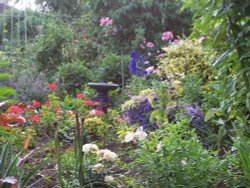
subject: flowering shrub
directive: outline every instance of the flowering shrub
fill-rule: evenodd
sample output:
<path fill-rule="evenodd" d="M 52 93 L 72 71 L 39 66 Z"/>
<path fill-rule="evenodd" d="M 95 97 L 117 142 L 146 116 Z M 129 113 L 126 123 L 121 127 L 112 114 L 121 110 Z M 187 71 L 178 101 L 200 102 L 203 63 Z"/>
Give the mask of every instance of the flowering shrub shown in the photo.
<path fill-rule="evenodd" d="M 123 106 L 124 113 L 127 120 L 131 125 L 135 125 L 140 126 L 144 129 L 147 130 L 154 130 L 158 127 L 157 126 L 155 123 L 151 123 L 150 120 L 150 116 L 153 110 L 154 110 L 149 101 L 147 100 L 151 97 L 148 97 L 153 94 L 151 93 L 147 93 L 151 91 L 150 90 L 146 90 L 148 91 L 141 92 L 141 96 L 136 96 L 132 97 L 129 101 L 125 102 L 125 103 Z"/>
<path fill-rule="evenodd" d="M 143 177 L 135 177 L 138 179 L 142 178 L 142 181 L 145 182 L 147 187 L 174 187 L 178 186 L 193 187 L 216 187 L 217 183 L 226 179 L 230 181 L 229 173 L 230 165 L 226 160 L 215 157 L 213 153 L 203 148 L 194 131 L 190 130 L 188 127 L 188 121 L 182 120 L 174 124 L 168 124 L 162 129 L 151 135 L 150 139 L 145 140 L 135 152 L 134 156 L 135 160 L 133 163 L 134 170 L 143 174 Z"/>

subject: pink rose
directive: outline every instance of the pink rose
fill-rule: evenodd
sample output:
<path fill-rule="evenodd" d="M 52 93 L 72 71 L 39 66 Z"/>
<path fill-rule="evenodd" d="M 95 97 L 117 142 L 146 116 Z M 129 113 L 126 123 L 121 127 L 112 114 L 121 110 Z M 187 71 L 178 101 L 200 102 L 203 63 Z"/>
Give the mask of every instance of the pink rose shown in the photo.
<path fill-rule="evenodd" d="M 164 41 L 168 41 L 173 39 L 174 37 L 172 32 L 170 31 L 165 32 L 163 33 L 161 38 L 163 42 Z"/>
<path fill-rule="evenodd" d="M 151 42 L 147 42 L 146 46 L 149 48 L 153 48 L 154 46 L 155 45 Z"/>
<path fill-rule="evenodd" d="M 152 73 L 155 69 L 154 66 L 151 66 L 146 69 L 145 70 L 147 73 L 148 74 Z"/>
<path fill-rule="evenodd" d="M 143 49 L 145 49 L 145 46 L 142 44 L 140 44 L 140 48 Z"/>

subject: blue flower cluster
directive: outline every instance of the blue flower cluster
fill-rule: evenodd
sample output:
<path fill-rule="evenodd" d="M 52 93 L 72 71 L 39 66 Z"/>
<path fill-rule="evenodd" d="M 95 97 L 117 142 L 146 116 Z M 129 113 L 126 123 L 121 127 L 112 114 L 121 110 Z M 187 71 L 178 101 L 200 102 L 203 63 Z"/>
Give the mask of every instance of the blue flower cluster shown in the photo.
<path fill-rule="evenodd" d="M 144 70 L 143 69 L 144 60 L 143 56 L 139 56 L 138 59 L 135 51 L 133 51 L 132 54 L 132 58 L 130 62 L 130 72 L 131 74 L 135 74 L 137 76 L 142 76 L 146 74 L 148 73 Z M 137 64 L 137 60 L 139 61 L 138 66 Z"/>
<path fill-rule="evenodd" d="M 136 124 L 143 127 L 144 130 L 155 130 L 158 128 L 156 124 L 157 123 L 151 123 L 150 120 L 150 116 L 153 109 L 148 101 L 146 97 L 140 102 L 140 104 L 133 108 L 128 109 L 125 111 L 125 115 L 128 120 L 130 124 Z"/>

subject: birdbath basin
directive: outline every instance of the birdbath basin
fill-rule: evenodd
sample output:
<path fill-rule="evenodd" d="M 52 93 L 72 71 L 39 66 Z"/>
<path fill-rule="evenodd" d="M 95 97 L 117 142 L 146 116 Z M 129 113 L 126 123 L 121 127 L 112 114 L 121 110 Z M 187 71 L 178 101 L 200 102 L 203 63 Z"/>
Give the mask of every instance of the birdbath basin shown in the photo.
<path fill-rule="evenodd" d="M 117 89 L 120 86 L 116 84 L 99 83 L 88 83 L 87 85 L 91 88 L 96 90 L 97 92 L 97 93 L 91 100 L 95 102 L 100 102 L 102 105 L 103 106 L 107 107 L 112 104 L 112 100 L 109 98 L 108 93 L 109 91 Z"/>

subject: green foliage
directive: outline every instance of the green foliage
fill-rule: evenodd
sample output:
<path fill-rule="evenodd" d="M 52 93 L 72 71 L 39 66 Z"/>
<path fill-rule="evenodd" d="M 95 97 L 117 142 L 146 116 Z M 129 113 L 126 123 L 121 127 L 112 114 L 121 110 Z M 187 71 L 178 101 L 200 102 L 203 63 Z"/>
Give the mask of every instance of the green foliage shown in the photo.
<path fill-rule="evenodd" d="M 173 44 L 163 49 L 165 51 L 166 57 L 165 57 L 160 60 L 158 73 L 160 77 L 166 78 L 170 78 L 174 80 L 182 81 L 184 77 L 184 75 L 191 74 L 196 74 L 200 75 L 203 79 L 205 81 L 209 78 L 210 74 L 208 67 L 208 57 L 207 53 L 203 50 L 201 45 L 197 42 L 189 40 L 184 40 L 177 44 Z"/>
<path fill-rule="evenodd" d="M 144 37 L 151 41 L 155 43 L 159 42 L 161 34 L 166 31 L 173 31 L 175 35 L 187 34 L 189 33 L 190 21 L 191 16 L 186 12 L 178 13 L 182 3 L 178 0 L 165 1 L 163 0 L 157 1 L 147 0 L 139 1 L 119 0 L 115 1 L 109 0 L 97 0 L 95 1 L 90 1 L 90 5 L 95 13 L 95 15 L 98 20 L 102 17 L 108 16 L 114 20 L 113 24 L 117 29 L 117 34 L 115 35 L 115 39 L 112 43 L 112 49 L 116 50 L 116 51 L 122 48 L 127 52 L 131 52 L 131 46 L 135 49 L 139 49 L 139 45 L 142 41 Z M 124 46 L 120 46 L 121 43 Z"/>
<path fill-rule="evenodd" d="M 36 0 L 36 3 L 45 11 L 51 10 L 52 11 L 56 13 L 59 13 L 62 18 L 69 20 L 70 20 L 73 18 L 81 15 L 83 10 L 84 4 L 87 2 L 82 0 L 81 1 L 77 0 L 70 1 L 64 0 L 56 1 L 58 0 Z"/>
<path fill-rule="evenodd" d="M 190 104 L 199 103 L 202 101 L 202 91 L 201 93 L 202 86 L 202 82 L 201 78 L 197 75 L 186 75 L 184 79 L 184 94 L 183 96 L 185 101 Z"/>
<path fill-rule="evenodd" d="M 5 86 L 6 87 L 1 87 L 4 84 L 0 83 L 0 97 L 0 101 L 4 100 L 9 97 L 16 95 L 16 91 L 10 88 Z M 6 59 L 6 58 L 2 52 L 0 52 L 0 59 L 1 57 L 0 67 L 2 68 L 8 65 L 9 64 Z M 2 73 L 2 71 L 1 69 L 0 76 L 0 82 L 7 79 L 11 78 L 11 75 L 10 74 Z M 2 61 L 3 60 L 5 61 Z"/>
<path fill-rule="evenodd" d="M 128 95 L 132 96 L 136 95 L 140 95 L 138 94 L 143 90 L 145 90 L 149 88 L 151 84 L 150 82 L 152 81 L 148 80 L 147 80 L 141 77 L 133 76 L 132 76 L 129 82 L 126 86 L 126 90 Z"/>
<path fill-rule="evenodd" d="M 24 176 L 24 167 L 23 167 L 25 159 L 20 159 L 21 152 L 15 154 L 12 147 L 10 143 L 8 142 L 0 147 L 0 183 L 3 183 L 1 188 L 8 188 L 10 184 L 16 184 L 18 188 L 23 187 L 25 187 L 29 182 L 29 181 L 44 164 L 44 162 L 40 164 L 34 168 L 28 173 Z M 8 179 L 12 180 L 10 182 L 12 183 L 4 183 L 1 181 L 5 181 Z"/>
<path fill-rule="evenodd" d="M 194 131 L 188 129 L 188 120 L 181 120 L 174 124 L 164 124 L 165 128 L 149 135 L 149 139 L 141 143 L 139 148 L 134 153 L 135 160 L 133 163 L 135 170 L 143 174 L 142 180 L 149 187 L 215 187 L 219 182 L 223 180 L 225 184 L 232 186 L 229 176 L 231 171 L 228 168 L 226 160 L 221 160 L 215 157 L 215 153 L 209 151 L 203 148 L 201 143 L 198 140 Z"/>
<path fill-rule="evenodd" d="M 56 69 L 58 65 L 69 62 L 70 60 L 70 55 L 68 52 L 70 47 L 69 40 L 70 42 L 73 35 L 73 34 L 72 30 L 63 22 L 55 17 L 52 16 L 45 20 L 45 22 L 44 27 L 41 33 L 37 38 L 37 43 L 33 47 L 35 51 L 36 60 L 36 64 L 39 71 L 46 72 L 48 72 L 50 77 L 56 72 Z"/>
<path fill-rule="evenodd" d="M 234 144 L 238 150 L 241 161 L 241 166 L 243 170 L 245 176 L 247 180 L 247 184 L 249 187 L 250 183 L 250 138 L 244 135 L 236 128 L 235 128 L 238 138 L 234 140 Z"/>
<path fill-rule="evenodd" d="M 20 10 L 13 8 L 11 8 L 4 11 L 0 19 L 0 38 L 2 39 L 1 44 L 3 48 L 3 50 L 13 53 L 14 52 L 13 48 L 17 47 L 21 47 L 25 45 L 26 45 L 25 42 L 29 42 L 33 40 L 37 35 L 39 32 L 39 26 L 40 28 L 44 18 L 45 18 L 44 15 L 39 12 L 31 11 L 33 10 L 27 9 L 26 11 Z"/>
<path fill-rule="evenodd" d="M 47 100 L 48 90 L 46 86 L 47 84 L 45 74 L 41 72 L 42 73 L 37 73 L 36 67 L 30 66 L 26 65 L 28 64 L 24 64 L 20 67 L 15 66 L 17 65 L 13 65 L 12 70 L 12 75 L 13 75 L 11 79 L 9 85 L 16 90 L 17 94 L 14 98 L 20 101 L 25 102 L 29 102 L 33 100 L 38 100 L 36 101 L 44 102 Z"/>
<path fill-rule="evenodd" d="M 129 78 L 129 69 L 127 65 L 130 60 L 130 57 L 128 56 L 119 56 L 115 54 L 112 53 L 107 55 L 103 58 L 98 66 L 98 69 L 94 70 L 95 72 L 95 76 L 94 80 L 95 80 L 98 82 L 106 82 L 104 83 L 110 82 L 115 83 L 121 85 L 122 83 L 122 78 L 123 76 L 125 81 L 126 80 Z"/>
<path fill-rule="evenodd" d="M 193 36 L 200 36 L 202 35 L 207 37 L 206 45 L 209 49 L 213 48 L 221 54 L 217 60 L 214 64 L 216 69 L 225 70 L 232 72 L 237 76 L 236 82 L 239 84 L 244 81 L 243 87 L 247 87 L 247 93 L 250 92 L 250 74 L 249 67 L 250 63 L 249 49 L 249 26 L 250 22 L 249 11 L 250 2 L 247 0 L 238 1 L 232 0 L 220 0 L 216 1 L 196 0 L 183 0 L 184 3 L 183 8 L 186 9 L 190 9 L 193 13 L 194 27 Z M 245 106 L 248 108 L 249 94 L 245 96 Z M 228 72 L 223 75 L 228 76 Z M 229 88 L 231 83 L 230 82 L 228 86 Z M 194 3 L 197 6 L 193 6 Z"/>
<path fill-rule="evenodd" d="M 87 82 L 91 80 L 91 77 L 94 76 L 90 74 L 89 70 L 86 66 L 86 63 L 78 60 L 71 63 L 66 63 L 61 65 L 56 68 L 58 68 L 58 72 L 57 73 L 61 83 L 62 83 L 62 85 L 67 92 L 69 94 L 73 94 L 75 97 L 77 89 L 78 90 L 81 90 Z"/>

